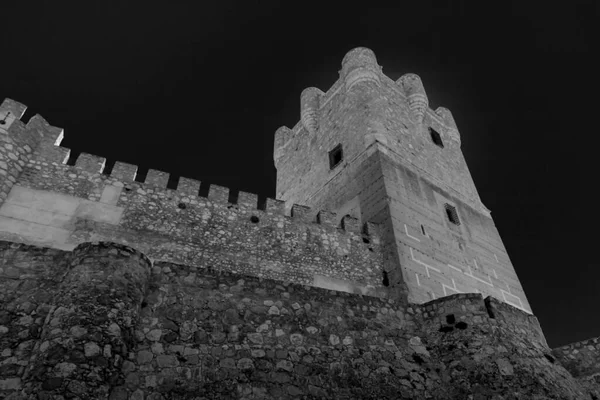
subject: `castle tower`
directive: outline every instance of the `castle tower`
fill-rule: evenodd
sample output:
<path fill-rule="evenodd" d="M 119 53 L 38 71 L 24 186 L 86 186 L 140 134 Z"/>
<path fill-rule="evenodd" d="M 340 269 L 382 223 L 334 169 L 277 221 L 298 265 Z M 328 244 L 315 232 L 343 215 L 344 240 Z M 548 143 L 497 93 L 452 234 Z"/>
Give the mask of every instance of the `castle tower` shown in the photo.
<path fill-rule="evenodd" d="M 431 109 L 422 81 L 416 74 L 406 74 L 395 81 L 384 75 L 372 50 L 356 47 L 344 57 L 339 79 L 325 94 L 314 88 L 304 90 L 301 103 L 301 121 L 292 130 L 282 127 L 276 132 L 274 155 L 277 172 L 277 197 L 289 204 L 304 204 L 315 209 L 328 209 L 337 213 L 338 219 L 348 214 L 365 222 L 379 223 L 383 228 L 387 251 L 382 281 L 390 296 L 418 303 L 453 294 L 475 292 L 489 295 L 530 313 L 531 309 L 488 209 L 482 204 L 461 150 L 460 136 L 450 111 L 442 107 Z"/>

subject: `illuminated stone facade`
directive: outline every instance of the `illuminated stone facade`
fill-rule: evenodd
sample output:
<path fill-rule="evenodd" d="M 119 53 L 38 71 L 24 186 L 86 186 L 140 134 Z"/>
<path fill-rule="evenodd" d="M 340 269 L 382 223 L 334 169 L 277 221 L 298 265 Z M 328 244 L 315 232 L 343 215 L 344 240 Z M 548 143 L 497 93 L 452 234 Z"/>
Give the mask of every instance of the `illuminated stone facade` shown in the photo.
<path fill-rule="evenodd" d="M 300 122 L 292 129 L 282 127 L 275 134 L 274 159 L 278 171 L 277 200 L 260 201 L 256 195 L 210 185 L 207 197 L 200 196 L 200 182 L 180 177 L 176 189 L 167 188 L 169 174 L 151 169 L 142 183 L 135 179 L 137 167 L 118 161 L 107 175 L 103 158 L 84 153 L 70 166 L 68 149 L 59 146 L 64 133 L 37 115 L 27 123 L 20 121 L 26 107 L 9 99 L 0 105 L 0 397 L 11 399 L 332 399 L 432 398 L 437 399 L 598 399 L 596 340 L 550 351 L 487 209 L 482 205 L 460 149 L 460 135 L 449 109 L 431 109 L 420 77 L 409 73 L 394 81 L 383 74 L 371 50 L 358 47 L 344 57 L 339 80 L 325 93 L 313 87 L 302 92 Z"/>

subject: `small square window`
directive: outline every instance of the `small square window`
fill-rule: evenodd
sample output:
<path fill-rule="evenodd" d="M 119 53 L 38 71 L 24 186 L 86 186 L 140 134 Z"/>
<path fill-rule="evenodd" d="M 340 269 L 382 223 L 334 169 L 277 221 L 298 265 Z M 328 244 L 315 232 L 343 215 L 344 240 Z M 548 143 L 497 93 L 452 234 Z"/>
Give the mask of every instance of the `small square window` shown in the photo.
<path fill-rule="evenodd" d="M 451 205 L 447 204 L 445 204 L 445 210 L 449 221 L 456 225 L 460 225 L 460 223 L 458 215 L 455 207 Z"/>
<path fill-rule="evenodd" d="M 329 154 L 330 169 L 332 169 L 336 167 L 343 159 L 343 154 L 342 145 L 338 144 L 335 148 L 330 151 Z"/>
<path fill-rule="evenodd" d="M 430 127 L 429 126 L 429 130 L 431 137 L 432 141 L 438 146 L 442 148 L 444 147 L 444 145 L 440 135 L 437 131 Z"/>

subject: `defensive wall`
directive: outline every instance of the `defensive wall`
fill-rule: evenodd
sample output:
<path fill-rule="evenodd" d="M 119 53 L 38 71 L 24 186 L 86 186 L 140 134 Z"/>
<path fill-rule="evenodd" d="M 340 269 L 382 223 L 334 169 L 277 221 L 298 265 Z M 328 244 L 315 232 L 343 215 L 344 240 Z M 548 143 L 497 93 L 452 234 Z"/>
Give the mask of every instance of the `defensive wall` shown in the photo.
<path fill-rule="evenodd" d="M 483 299 L 480 294 L 457 294 L 421 305 L 403 305 L 393 300 L 347 293 L 212 269 L 204 264 L 180 264 L 150 260 L 145 254 L 128 246 L 106 242 L 84 243 L 69 251 L 2 241 L 0 245 L 0 347 L 0 394 L 12 399 L 32 398 L 131 399 L 285 399 L 290 398 L 323 399 L 429 398 L 440 399 L 593 399 L 549 352 L 535 317 L 492 298 Z"/>
<path fill-rule="evenodd" d="M 566 369 L 579 381 L 583 388 L 592 392 L 597 391 L 600 385 L 600 338 L 592 338 L 584 341 L 574 343 L 553 349 L 553 354 Z"/>
<path fill-rule="evenodd" d="M 229 189 L 210 184 L 207 197 L 199 196 L 201 182 L 181 177 L 175 189 L 167 189 L 169 174 L 150 168 L 143 183 L 135 180 L 137 167 L 117 161 L 109 175 L 102 174 L 106 159 L 85 153 L 80 154 L 73 165 L 66 165 L 70 150 L 59 146 L 63 130 L 48 125 L 40 116 L 34 116 L 27 125 L 15 118 L 7 134 L 0 137 L 6 144 L 0 148 L 8 162 L 0 166 L 0 171 L 8 175 L 3 203 L 0 207 L 0 239 L 71 250 L 81 242 L 107 240 L 132 246 L 156 260 L 187 264 L 202 263 L 217 269 L 326 288 L 386 297 L 388 293 L 381 265 L 381 247 L 376 225 L 369 223 L 360 226 L 355 218 L 346 215 L 339 221 L 333 213 L 322 211 L 314 213 L 306 207 L 295 205 L 287 213 L 283 202 L 267 198 L 260 210 L 257 195 L 243 192 L 230 196 Z"/>

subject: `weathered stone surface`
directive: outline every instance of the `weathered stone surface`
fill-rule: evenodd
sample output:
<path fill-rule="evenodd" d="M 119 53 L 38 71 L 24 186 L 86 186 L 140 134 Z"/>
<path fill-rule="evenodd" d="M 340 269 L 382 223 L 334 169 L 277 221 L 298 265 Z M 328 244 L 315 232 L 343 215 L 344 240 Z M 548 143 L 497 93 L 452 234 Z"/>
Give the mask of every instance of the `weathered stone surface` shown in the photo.
<path fill-rule="evenodd" d="M 93 357 L 99 354 L 100 353 L 100 349 L 98 345 L 96 343 L 92 342 L 87 342 L 89 343 L 85 343 L 84 348 L 85 356 L 88 357 Z"/>
<path fill-rule="evenodd" d="M 45 393 L 57 393 L 66 390 L 80 397 L 92 392 L 96 398 L 127 395 L 131 398 L 158 398 L 173 390 L 192 396 L 243 398 L 245 391 L 227 383 L 232 379 L 249 379 L 249 384 L 260 387 L 265 398 L 316 396 L 335 398 L 346 393 L 352 398 L 395 398 L 399 397 L 453 399 L 468 393 L 478 393 L 485 398 L 517 392 L 528 399 L 538 394 L 547 398 L 578 399 L 582 394 L 581 384 L 571 377 L 558 362 L 549 361 L 549 351 L 534 328 L 535 320 L 523 312 L 490 299 L 486 305 L 479 295 L 456 295 L 423 305 L 399 306 L 387 300 L 293 285 L 284 288 L 290 297 L 281 297 L 280 282 L 244 276 L 244 289 L 231 291 L 232 286 L 239 289 L 240 275 L 205 270 L 197 273 L 198 283 L 182 287 L 177 277 L 189 276 L 189 267 L 157 261 L 148 284 L 152 289 L 138 301 L 146 303 L 142 318 L 111 320 L 111 314 L 131 309 L 118 303 L 124 299 L 113 299 L 107 303 L 106 319 L 97 319 L 97 312 L 89 319 L 104 325 L 102 330 L 84 323 L 83 314 L 75 312 L 74 301 L 58 304 L 48 321 L 57 321 L 48 332 L 65 332 L 76 348 L 69 350 L 49 336 L 38 339 L 14 339 L 16 344 L 3 350 L 2 385 L 5 394 L 28 387 L 21 379 L 19 362 L 29 360 L 30 351 L 38 351 L 46 364 L 35 364 L 26 384 L 35 384 L 33 377 L 40 376 L 39 390 Z M 239 310 L 240 325 L 227 325 L 224 313 L 213 311 L 206 298 L 229 309 Z M 303 314 L 271 314 L 251 311 L 253 307 L 264 306 L 265 300 L 280 308 L 305 310 Z M 45 249 L 56 261 L 51 277 L 64 275 L 57 271 L 68 269 L 68 253 Z M 445 321 L 450 314 L 467 325 L 464 329 L 440 330 L 440 320 Z M 169 342 L 163 333 L 175 328 L 168 320 L 192 333 Z M 21 260 L 27 259 L 32 248 L 0 242 L 2 254 L 23 248 Z M 4 322 L 10 327 L 24 319 L 4 314 Z M 85 257 L 80 260 L 87 266 L 104 259 L 101 251 L 98 258 Z M 28 307 L 32 313 L 37 309 L 44 318 L 53 307 Z M 119 342 L 120 337 L 134 336 L 136 330 L 144 334 L 131 342 Z M 389 329 L 409 319 L 412 323 L 400 329 Z M 81 299 L 90 298 L 91 290 L 86 290 Z M 117 335 L 113 324 L 119 324 L 121 334 Z M 586 390 L 591 393 L 595 387 L 589 383 Z M 242 333 L 238 338 L 230 336 L 231 332 Z M 215 333 L 227 333 L 221 340 Z M 10 301 L 5 309 L 12 310 Z M 40 290 L 34 284 L 30 290 Z"/>
<path fill-rule="evenodd" d="M 133 343 L 122 339 L 119 326 L 127 327 L 131 333 L 137 321 L 137 310 L 142 300 L 149 275 L 149 262 L 141 253 L 122 245 L 99 243 L 81 245 L 59 264 L 66 268 L 60 275 L 60 282 L 43 278 L 44 271 L 39 274 L 32 274 L 35 270 L 30 267 L 24 278 L 30 281 L 41 278 L 42 288 L 23 284 L 20 295 L 27 296 L 30 303 L 36 299 L 53 302 L 52 306 L 41 304 L 36 308 L 28 306 L 32 313 L 26 320 L 22 314 L 15 324 L 24 322 L 30 325 L 48 321 L 48 329 L 40 330 L 36 339 L 30 340 L 27 335 L 18 334 L 17 356 L 23 358 L 19 362 L 24 368 L 7 373 L 27 376 L 26 390 L 37 393 L 42 397 L 66 391 L 83 398 L 105 398 L 110 387 L 117 387 L 124 379 L 122 370 L 123 358 L 133 351 Z M 50 286 L 56 295 L 51 298 L 34 295 L 32 291 L 42 294 Z M 129 362 L 129 369 L 135 368 L 135 364 Z M 50 254 L 45 260 L 50 261 L 54 257 Z M 12 292 L 0 291 L 6 295 Z M 8 254 L 2 250 L 3 257 Z"/>

